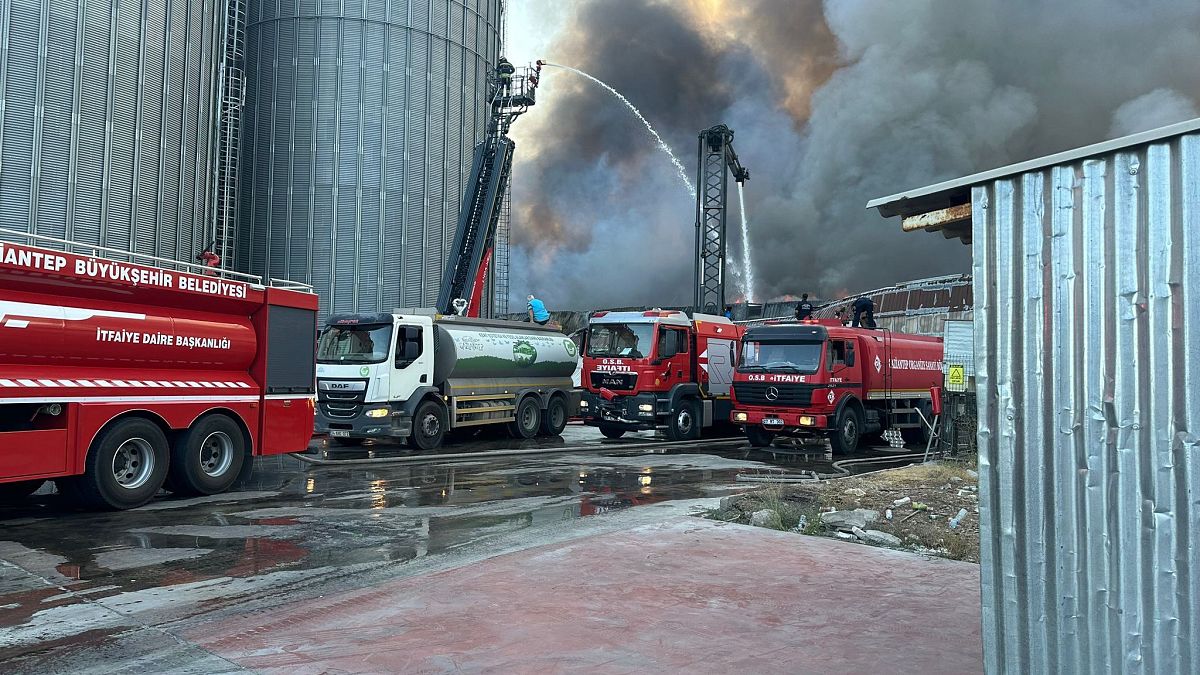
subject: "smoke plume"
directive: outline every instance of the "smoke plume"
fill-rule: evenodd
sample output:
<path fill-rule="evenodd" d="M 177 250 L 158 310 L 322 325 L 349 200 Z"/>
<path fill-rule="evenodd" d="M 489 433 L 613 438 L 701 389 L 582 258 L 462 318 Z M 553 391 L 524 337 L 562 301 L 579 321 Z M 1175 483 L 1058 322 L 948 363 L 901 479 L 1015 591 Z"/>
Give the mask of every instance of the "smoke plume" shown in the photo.
<path fill-rule="evenodd" d="M 863 208 L 868 199 L 1194 117 L 1200 79 L 1200 6 L 1192 0 L 1056 0 L 829 0 L 581 0 L 565 22 L 545 58 L 584 70 L 612 85 L 641 109 L 692 172 L 698 131 L 723 122 L 735 131 L 734 145 L 752 176 L 745 189 L 759 299 L 806 292 L 825 298 L 838 289 L 862 290 L 920 277 L 969 271 L 969 250 L 938 235 L 902 234 L 897 224 Z M 538 105 L 513 129 L 518 145 L 514 183 L 512 296 L 535 292 L 556 309 L 688 303 L 692 295 L 695 206 L 670 164 L 630 113 L 597 86 L 573 74 L 555 69 L 544 74 Z M 729 262 L 735 265 L 740 251 L 735 194 L 730 196 Z"/>

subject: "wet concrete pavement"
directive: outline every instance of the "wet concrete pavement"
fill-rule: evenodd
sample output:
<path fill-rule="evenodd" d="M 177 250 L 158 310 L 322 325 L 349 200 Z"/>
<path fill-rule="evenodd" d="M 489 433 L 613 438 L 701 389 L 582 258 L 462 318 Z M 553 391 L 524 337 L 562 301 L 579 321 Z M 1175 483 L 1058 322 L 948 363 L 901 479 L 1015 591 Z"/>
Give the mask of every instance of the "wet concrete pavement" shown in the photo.
<path fill-rule="evenodd" d="M 309 466 L 292 457 L 259 458 L 250 479 L 235 493 L 195 499 L 161 498 L 141 509 L 120 513 L 83 513 L 66 510 L 54 494 L 39 494 L 21 506 L 0 507 L 0 660 L 17 672 L 111 672 L 123 668 L 139 672 L 232 672 L 259 666 L 201 646 L 193 637 L 226 635 L 219 628 L 235 617 L 272 615 L 281 604 L 300 608 L 321 598 L 359 592 L 452 569 L 473 568 L 493 558 L 659 524 L 684 515 L 722 495 L 747 488 L 736 476 L 825 466 L 827 459 L 810 463 L 727 448 L 711 454 L 700 448 L 667 454 L 621 451 L 622 442 L 601 444 L 592 430 L 571 428 L 564 438 L 541 443 L 589 450 L 537 457 L 476 459 L 466 462 L 431 461 L 387 466 Z M 510 447 L 512 442 L 484 439 L 454 449 Z M 421 669 L 439 671 L 438 662 L 427 662 Z M 626 443 L 645 443 L 648 437 L 632 437 Z"/>

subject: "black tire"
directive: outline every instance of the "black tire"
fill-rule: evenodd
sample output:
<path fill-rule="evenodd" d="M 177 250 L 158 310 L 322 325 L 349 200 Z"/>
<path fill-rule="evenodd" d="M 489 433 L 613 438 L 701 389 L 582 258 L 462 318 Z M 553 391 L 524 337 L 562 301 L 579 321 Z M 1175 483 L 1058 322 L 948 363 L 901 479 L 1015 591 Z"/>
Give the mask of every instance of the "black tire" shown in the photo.
<path fill-rule="evenodd" d="M 604 424 L 600 424 L 598 428 L 601 434 L 607 438 L 612 439 L 619 439 L 624 435 L 626 430 L 620 427 Z"/>
<path fill-rule="evenodd" d="M 412 433 L 408 438 L 408 445 L 415 450 L 427 452 L 438 449 L 442 444 L 446 434 L 448 425 L 445 407 L 431 400 L 427 400 L 419 404 L 414 415 Z"/>
<path fill-rule="evenodd" d="M 699 415 L 699 407 L 694 399 L 683 399 L 671 413 L 667 421 L 667 427 L 666 434 L 670 440 L 675 441 L 689 440 L 699 438 L 701 422 Z"/>
<path fill-rule="evenodd" d="M 747 426 L 745 430 L 748 441 L 754 447 L 762 448 L 771 446 L 776 434 L 766 430 L 758 426 Z"/>
<path fill-rule="evenodd" d="M 180 495 L 213 495 L 226 491 L 236 480 L 246 459 L 245 439 L 240 426 L 234 420 L 223 414 L 213 414 L 202 418 L 179 436 L 171 451 L 171 462 L 168 482 L 171 490 Z"/>
<path fill-rule="evenodd" d="M 37 480 L 22 481 L 0 484 L 0 504 L 9 504 L 21 501 L 28 497 L 38 490 L 46 481 L 39 479 Z"/>
<path fill-rule="evenodd" d="M 861 432 L 861 417 L 857 409 L 850 405 L 846 405 L 838 417 L 835 427 L 830 431 L 830 438 L 832 453 L 836 455 L 852 454 L 857 450 Z"/>
<path fill-rule="evenodd" d="M 136 508 L 150 501 L 163 485 L 169 470 L 170 452 L 166 437 L 156 424 L 141 418 L 126 418 L 114 424 L 98 436 L 92 444 L 87 455 L 84 475 L 59 482 L 66 495 L 82 506 L 91 508 L 117 510 Z"/>
<path fill-rule="evenodd" d="M 542 434 L 546 436 L 557 436 L 561 435 L 567 424 L 568 419 L 567 406 L 565 400 L 559 396 L 554 396 L 550 400 L 546 410 L 542 413 L 541 428 Z"/>
<path fill-rule="evenodd" d="M 531 439 L 537 436 L 542 424 L 542 413 L 537 396 L 527 396 L 518 403 L 514 416 L 515 421 L 508 423 L 508 429 L 511 436 L 517 439 Z"/>

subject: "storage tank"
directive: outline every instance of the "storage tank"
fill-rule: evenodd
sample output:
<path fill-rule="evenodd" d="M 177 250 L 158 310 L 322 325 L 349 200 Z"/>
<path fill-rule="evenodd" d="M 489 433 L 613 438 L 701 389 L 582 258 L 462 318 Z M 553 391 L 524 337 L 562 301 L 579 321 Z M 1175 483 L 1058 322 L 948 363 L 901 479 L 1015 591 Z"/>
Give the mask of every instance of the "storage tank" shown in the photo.
<path fill-rule="evenodd" d="M 247 27 L 247 98 L 243 116 L 239 256 L 244 271 L 312 283 L 321 299 L 321 313 L 371 313 L 399 306 L 433 306 L 457 222 L 474 148 L 485 133 L 487 76 L 498 58 L 501 0 L 366 1 L 362 0 L 303 0 L 288 3 L 250 2 Z"/>
<path fill-rule="evenodd" d="M 188 261 L 205 245 L 211 194 L 210 131 L 214 122 L 214 74 L 219 36 L 216 26 L 223 5 L 210 0 L 165 3 L 136 0 L 94 0 L 87 2 L 45 2 L 41 0 L 9 0 L 0 16 L 0 42 L 3 46 L 3 114 L 0 118 L 0 222 L 7 228 Z"/>
<path fill-rule="evenodd" d="M 448 380 L 467 378 L 569 378 L 576 369 L 579 360 L 575 343 L 558 331 L 525 327 L 457 325 L 451 320 L 436 322 L 434 385 L 440 385 Z"/>

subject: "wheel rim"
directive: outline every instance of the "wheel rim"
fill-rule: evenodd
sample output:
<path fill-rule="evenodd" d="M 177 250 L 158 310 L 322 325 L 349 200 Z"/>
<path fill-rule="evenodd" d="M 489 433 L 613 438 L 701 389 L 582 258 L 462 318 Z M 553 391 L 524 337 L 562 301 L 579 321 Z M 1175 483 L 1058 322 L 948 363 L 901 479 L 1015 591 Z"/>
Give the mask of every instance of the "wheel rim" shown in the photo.
<path fill-rule="evenodd" d="M 428 438 L 432 438 L 438 434 L 440 430 L 440 423 L 435 413 L 428 413 L 422 418 L 421 427 L 423 435 Z"/>
<path fill-rule="evenodd" d="M 685 409 L 680 411 L 677 417 L 677 427 L 685 434 L 691 431 L 693 420 L 689 410 Z"/>
<path fill-rule="evenodd" d="M 853 417 L 848 417 L 843 424 L 842 439 L 844 444 L 849 445 L 857 439 L 857 424 Z"/>
<path fill-rule="evenodd" d="M 235 451 L 234 443 L 227 433 L 220 431 L 209 434 L 202 443 L 199 457 L 201 472 L 210 477 L 220 477 L 227 473 L 232 465 Z"/>
<path fill-rule="evenodd" d="M 153 446 L 148 440 L 141 438 L 132 438 L 123 442 L 114 453 L 112 465 L 112 473 L 115 480 L 122 488 L 134 490 L 148 483 L 154 471 L 155 465 L 155 455 Z"/>
<path fill-rule="evenodd" d="M 562 425 L 565 417 L 565 409 L 561 406 L 557 405 L 551 407 L 551 423 L 556 428 Z"/>
<path fill-rule="evenodd" d="M 535 417 L 535 407 L 532 405 L 528 405 L 522 412 L 522 425 L 527 429 L 531 429 L 534 427 Z"/>

